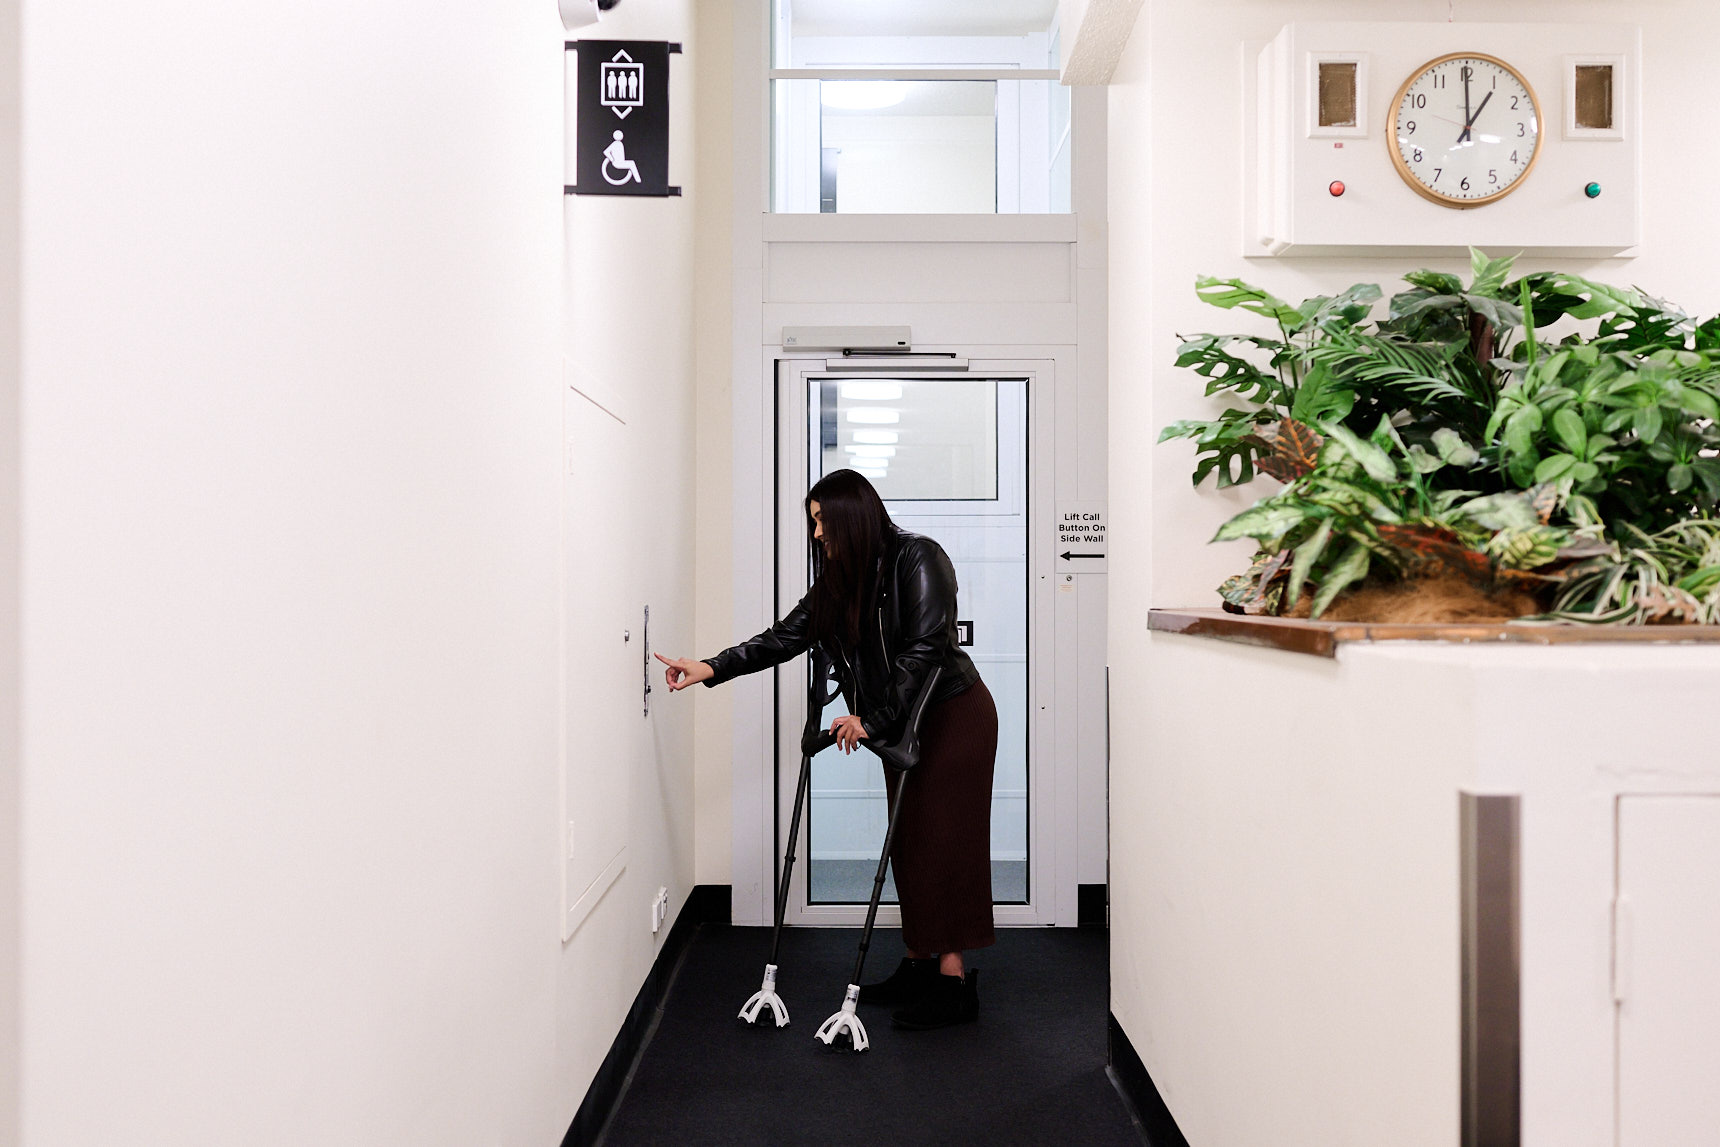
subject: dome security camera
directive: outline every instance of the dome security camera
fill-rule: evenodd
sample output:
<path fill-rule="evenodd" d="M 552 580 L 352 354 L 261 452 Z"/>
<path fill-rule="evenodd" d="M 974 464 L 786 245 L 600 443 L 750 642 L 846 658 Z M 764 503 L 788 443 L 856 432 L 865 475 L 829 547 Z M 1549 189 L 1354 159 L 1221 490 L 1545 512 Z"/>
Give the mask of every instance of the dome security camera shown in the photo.
<path fill-rule="evenodd" d="M 596 24 L 600 17 L 600 6 L 598 0 L 558 0 L 559 13 L 565 29 L 570 32 Z"/>

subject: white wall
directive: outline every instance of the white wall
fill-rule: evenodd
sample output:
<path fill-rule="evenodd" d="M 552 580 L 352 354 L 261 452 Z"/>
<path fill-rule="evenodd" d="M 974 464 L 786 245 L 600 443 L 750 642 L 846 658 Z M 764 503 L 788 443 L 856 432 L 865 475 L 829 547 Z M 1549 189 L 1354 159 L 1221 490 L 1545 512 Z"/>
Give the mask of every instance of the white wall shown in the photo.
<path fill-rule="evenodd" d="M 734 8 L 726 2 L 697 4 L 701 87 L 696 126 L 699 140 L 695 186 L 697 279 L 696 547 L 696 616 L 694 642 L 687 656 L 707 656 L 733 642 L 733 533 L 731 392 L 732 336 L 734 113 Z M 698 688 L 695 693 L 695 874 L 698 883 L 730 883 L 732 691 Z"/>
<path fill-rule="evenodd" d="M 0 1008 L 0 1143 L 16 1142 L 18 1130 L 18 1060 L 20 893 L 18 798 L 19 794 L 19 507 L 19 244 L 19 9 L 16 0 L 0 2 L 0 509 L 0 843 Z"/>
<path fill-rule="evenodd" d="M 1216 584 L 1247 563 L 1246 547 L 1205 544 L 1223 519 L 1267 492 L 1268 484 L 1223 492 L 1189 487 L 1193 453 L 1187 442 L 1152 446 L 1161 427 L 1178 418 L 1211 416 L 1199 379 L 1173 366 L 1179 334 L 1247 328 L 1249 317 L 1204 306 L 1192 294 L 1196 274 L 1239 275 L 1294 301 L 1368 280 L 1390 291 L 1402 271 L 1429 264 L 1467 270 L 1452 260 L 1240 259 L 1243 43 L 1268 40 L 1288 20 L 1382 19 L 1381 6 L 1359 0 L 1220 0 L 1198 5 L 1148 0 L 1115 74 L 1110 92 L 1111 356 L 1111 744 L 1113 1007 L 1192 1142 L 1232 1146 L 1259 1143 L 1451 1142 L 1442 1107 L 1436 1121 L 1370 1129 L 1371 1089 L 1417 1087 L 1403 1072 L 1417 1048 L 1383 1049 L 1374 1068 L 1360 1062 L 1326 1125 L 1287 1088 L 1307 1080 L 1298 1061 L 1262 1059 L 1271 1042 L 1243 1031 L 1242 1003 L 1256 1001 L 1289 1026 L 1304 1004 L 1289 984 L 1242 978 L 1225 962 L 1201 963 L 1227 944 L 1279 943 L 1279 936 L 1222 936 L 1213 918 L 1238 891 L 1256 904 L 1286 868 L 1310 880 L 1341 870 L 1336 845 L 1300 835 L 1289 854 L 1268 850 L 1257 817 L 1302 832 L 1288 819 L 1303 812 L 1330 815 L 1310 791 L 1284 809 L 1260 807 L 1256 784 L 1308 785 L 1335 770 L 1365 780 L 1365 736 L 1391 696 L 1348 669 L 1222 646 L 1166 657 L 1187 639 L 1148 639 L 1148 606 L 1214 605 Z M 1705 315 L 1720 310 L 1720 286 L 1713 274 L 1720 236 L 1705 204 L 1720 158 L 1687 146 L 1685 108 L 1705 98 L 1720 10 L 1699 0 L 1641 5 L 1620 0 L 1456 0 L 1457 19 L 1626 21 L 1643 26 L 1644 242 L 1635 260 L 1523 260 L 1522 269 L 1562 266 L 1599 279 L 1640 286 Z M 1355 724 L 1340 730 L 1333 760 L 1315 759 L 1281 731 L 1283 721 L 1303 721 L 1295 702 L 1315 688 L 1338 691 Z M 1421 743 L 1389 758 L 1394 771 L 1420 760 L 1449 795 L 1455 782 Z M 1447 0 L 1409 0 L 1391 7 L 1390 18 L 1444 21 Z M 1444 940 L 1412 931 L 1409 938 L 1440 945 L 1410 964 L 1431 974 L 1451 949 Z M 1416 1093 L 1405 1107 L 1436 1119 L 1429 1093 Z M 1357 1016 L 1358 998 L 1336 1002 L 1335 1025 Z M 1180 939 L 1186 927 L 1208 945 L 1197 959 Z M 1222 857 L 1230 872 L 1211 872 L 1194 858 Z M 1440 697 L 1415 700 L 1447 723 Z M 1432 810 L 1452 814 L 1456 797 L 1442 794 Z M 1287 754 L 1260 772 L 1267 745 Z M 1391 905 L 1370 882 L 1371 911 Z M 1295 668 L 1256 672 L 1267 657 Z M 1267 1136 L 1267 1115 L 1286 1117 Z M 1435 899 L 1434 917 L 1454 920 Z M 1191 823 L 1190 799 L 1205 810 Z"/>
<path fill-rule="evenodd" d="M 524 1144 L 559 1141 L 653 956 L 645 888 L 671 887 L 676 911 L 692 880 L 691 712 L 662 706 L 634 771 L 629 871 L 565 949 L 560 940 L 557 548 L 564 351 L 626 396 L 640 461 L 598 499 L 635 485 L 643 526 L 631 541 L 664 646 L 691 636 L 692 198 L 562 205 L 562 32 L 550 3 L 375 0 L 286 6 L 25 2 L 23 190 L 23 1023 L 24 1143 Z M 689 41 L 677 67 L 676 172 L 690 174 L 696 45 L 689 1 L 618 9 L 599 34 Z M 563 284 L 629 244 L 648 259 L 613 292 L 613 319 L 563 337 Z"/>
<path fill-rule="evenodd" d="M 704 480 L 697 467 L 695 345 L 696 218 L 710 210 L 699 200 L 698 109 L 706 100 L 701 62 L 725 52 L 721 43 L 707 49 L 697 34 L 693 0 L 619 7 L 583 34 L 591 38 L 681 40 L 685 53 L 671 58 L 670 182 L 683 186 L 684 196 L 667 198 L 575 196 L 564 201 L 569 304 L 563 344 L 571 402 L 603 405 L 592 422 L 608 434 L 619 419 L 620 460 L 588 489 L 569 483 L 568 521 L 577 531 L 565 539 L 570 612 L 587 597 L 611 624 L 594 626 L 617 654 L 626 679 L 615 715 L 627 754 L 614 762 L 592 751 L 583 673 L 570 664 L 567 743 L 569 816 L 582 827 L 601 824 L 604 812 L 588 807 L 594 780 L 616 766 L 631 774 L 617 790 L 613 816 L 625 819 L 626 868 L 565 946 L 559 980 L 557 1079 L 569 1082 L 563 1097 L 575 1106 L 608 1048 L 668 930 L 649 932 L 649 906 L 659 887 L 668 888 L 672 921 L 695 881 L 694 698 L 665 689 L 655 662 L 649 719 L 641 717 L 642 608 L 650 606 L 650 646 L 672 657 L 691 647 L 695 628 L 696 492 Z M 576 663 L 584 656 L 576 643 L 567 652 Z M 562 1130 L 575 1109 L 567 1105 Z"/>

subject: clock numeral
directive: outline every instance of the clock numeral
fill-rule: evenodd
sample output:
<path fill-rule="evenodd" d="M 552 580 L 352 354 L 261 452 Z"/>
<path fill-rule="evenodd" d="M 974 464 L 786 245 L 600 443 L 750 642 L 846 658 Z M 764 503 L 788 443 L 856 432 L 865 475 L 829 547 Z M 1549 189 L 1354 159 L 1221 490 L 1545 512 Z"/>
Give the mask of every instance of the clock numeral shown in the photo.
<path fill-rule="evenodd" d="M 1514 165 L 1520 163 L 1518 151 L 1512 151 L 1510 159 Z"/>
<path fill-rule="evenodd" d="M 1466 177 L 1460 181 L 1460 190 L 1469 191 L 1469 179 Z"/>
<path fill-rule="evenodd" d="M 1442 173 L 1443 169 L 1441 168 L 1434 168 L 1434 182 L 1438 181 Z"/>
<path fill-rule="evenodd" d="M 1469 65 L 1465 64 L 1460 68 L 1460 75 L 1461 79 L 1467 82 L 1473 78 L 1473 70 Z"/>
<path fill-rule="evenodd" d="M 1493 184 L 1497 184 L 1498 182 L 1497 174 L 1495 169 L 1490 169 L 1488 175 L 1489 183 Z"/>
<path fill-rule="evenodd" d="M 1514 96 L 1511 99 L 1511 106 L 1513 110 L 1517 110 L 1519 107 L 1519 103 L 1520 97 Z"/>
<path fill-rule="evenodd" d="M 1442 73 L 1435 73 L 1432 78 L 1432 86 L 1437 89 L 1446 87 L 1447 76 Z M 1468 79 L 1468 69 L 1464 68 L 1465 77 L 1463 78 Z"/>
<path fill-rule="evenodd" d="M 1407 133 L 1413 135 L 1416 130 L 1416 122 L 1412 120 L 1406 122 Z"/>
<path fill-rule="evenodd" d="M 1422 161 L 1423 155 L 1421 149 L 1417 148 L 1413 150 L 1412 162 L 1419 163 Z"/>
<path fill-rule="evenodd" d="M 1427 97 L 1423 94 L 1413 94 L 1408 97 L 1409 105 L 1417 109 L 1424 109 L 1427 105 Z"/>

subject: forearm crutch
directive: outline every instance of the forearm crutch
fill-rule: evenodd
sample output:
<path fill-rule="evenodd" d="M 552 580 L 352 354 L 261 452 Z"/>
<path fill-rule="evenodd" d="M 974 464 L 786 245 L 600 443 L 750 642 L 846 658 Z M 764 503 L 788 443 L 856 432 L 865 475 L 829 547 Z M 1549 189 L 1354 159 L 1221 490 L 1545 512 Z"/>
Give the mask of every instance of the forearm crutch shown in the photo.
<path fill-rule="evenodd" d="M 777 961 L 802 813 L 806 800 L 813 756 L 834 743 L 834 735 L 821 727 L 824 709 L 837 696 L 837 687 L 832 679 L 830 658 L 820 649 L 812 650 L 807 716 L 801 741 L 801 761 L 784 861 L 774 901 L 774 923 L 770 957 L 766 965 L 761 989 L 750 997 L 738 1015 L 749 1024 L 756 1022 L 763 1008 L 770 1007 L 779 1028 L 790 1023 L 786 1005 L 776 991 Z"/>
<path fill-rule="evenodd" d="M 846 1034 L 855 1052 L 867 1051 L 869 1041 L 866 1031 L 856 1012 L 862 973 L 877 915 L 899 814 L 909 773 L 919 761 L 921 746 L 921 726 L 924 714 L 941 674 L 941 667 L 932 667 L 909 713 L 902 739 L 893 745 L 875 746 L 865 742 L 887 767 L 899 773 L 895 798 L 890 804 L 884 841 L 853 971 L 841 1008 L 824 1022 L 814 1037 L 830 1047 L 839 1035 Z"/>

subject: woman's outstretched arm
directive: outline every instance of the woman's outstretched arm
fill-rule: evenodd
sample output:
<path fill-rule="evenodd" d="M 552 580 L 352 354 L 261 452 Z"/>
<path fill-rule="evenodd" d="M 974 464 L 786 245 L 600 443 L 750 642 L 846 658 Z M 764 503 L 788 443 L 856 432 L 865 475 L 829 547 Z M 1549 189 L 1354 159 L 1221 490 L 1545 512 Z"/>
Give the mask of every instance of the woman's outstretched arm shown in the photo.
<path fill-rule="evenodd" d="M 715 671 L 707 662 L 687 659 L 673 659 L 664 657 L 660 654 L 652 654 L 669 668 L 666 671 L 666 681 L 670 691 L 677 691 L 710 678 Z"/>
<path fill-rule="evenodd" d="M 810 593 L 772 627 L 748 640 L 701 661 L 657 657 L 667 666 L 666 679 L 672 692 L 700 682 L 714 687 L 736 677 L 756 672 L 779 665 L 808 650 L 813 642 L 809 601 Z"/>

